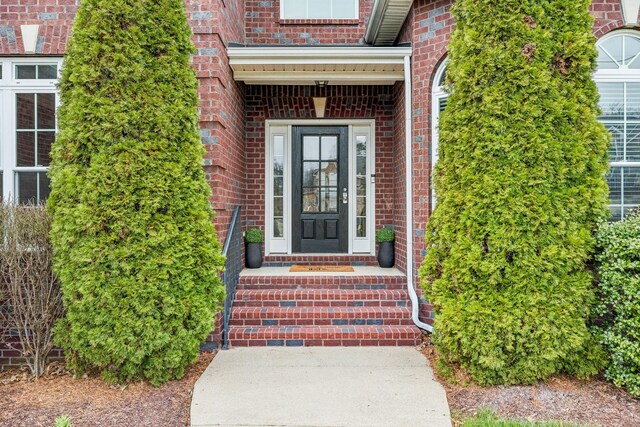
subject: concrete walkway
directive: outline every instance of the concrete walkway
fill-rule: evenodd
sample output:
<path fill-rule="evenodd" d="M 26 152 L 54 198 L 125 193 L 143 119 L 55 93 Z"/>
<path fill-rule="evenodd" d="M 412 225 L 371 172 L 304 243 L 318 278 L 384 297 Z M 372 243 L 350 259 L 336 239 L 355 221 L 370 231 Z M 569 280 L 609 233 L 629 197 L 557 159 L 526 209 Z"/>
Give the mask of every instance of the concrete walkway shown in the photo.
<path fill-rule="evenodd" d="M 451 427 L 448 403 L 444 390 L 435 380 L 424 356 L 413 347 L 258 347 L 220 351 L 195 385 L 191 408 L 191 425 L 195 427 L 216 426 L 373 426 Z"/>

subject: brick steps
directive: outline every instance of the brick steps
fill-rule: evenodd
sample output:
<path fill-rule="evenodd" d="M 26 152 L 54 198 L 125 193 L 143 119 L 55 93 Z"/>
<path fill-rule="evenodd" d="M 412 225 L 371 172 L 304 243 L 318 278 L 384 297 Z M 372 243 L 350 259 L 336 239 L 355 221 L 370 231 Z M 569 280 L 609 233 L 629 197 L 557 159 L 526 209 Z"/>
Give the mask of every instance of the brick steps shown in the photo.
<path fill-rule="evenodd" d="M 402 307 L 407 306 L 408 296 L 406 291 L 396 290 L 351 290 L 298 289 L 294 290 L 237 290 L 234 307 L 352 307 Z"/>
<path fill-rule="evenodd" d="M 415 345 L 421 341 L 421 332 L 412 322 L 409 298 L 406 288 L 406 277 L 397 271 L 390 272 L 367 267 L 354 274 L 290 274 L 287 268 L 246 271 L 241 275 L 234 302 L 229 332 L 229 344 L 235 346 L 382 346 Z M 317 256 L 303 258 L 313 263 Z"/>
<path fill-rule="evenodd" d="M 335 326 L 356 325 L 360 326 L 369 325 L 412 325 L 410 308 L 406 307 L 355 307 L 351 308 L 343 307 L 302 307 L 282 308 L 278 307 L 262 308 L 241 307 L 234 310 L 230 325 L 235 326 Z"/>
<path fill-rule="evenodd" d="M 421 338 L 421 332 L 414 326 L 336 326 L 324 327 L 316 326 L 310 327 L 293 326 L 289 327 L 230 327 L 230 340 L 233 346 L 406 346 L 419 345 Z"/>
<path fill-rule="evenodd" d="M 406 277 L 401 276 L 311 276 L 241 276 L 238 285 L 238 290 L 262 290 L 266 288 L 270 290 L 318 289 L 355 290 L 402 290 L 406 288 Z"/>

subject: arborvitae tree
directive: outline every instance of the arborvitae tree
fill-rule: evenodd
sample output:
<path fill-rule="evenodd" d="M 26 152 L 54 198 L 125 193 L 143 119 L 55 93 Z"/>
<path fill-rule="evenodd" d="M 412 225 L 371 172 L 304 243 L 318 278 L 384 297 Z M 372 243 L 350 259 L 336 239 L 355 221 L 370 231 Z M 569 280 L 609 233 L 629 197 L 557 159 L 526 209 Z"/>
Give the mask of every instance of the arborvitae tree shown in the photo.
<path fill-rule="evenodd" d="M 590 267 L 596 224 L 608 216 L 606 180 L 608 133 L 598 122 L 597 89 L 591 78 L 596 56 L 587 0 L 458 0 L 452 10 L 458 24 L 451 41 L 447 80 L 452 94 L 440 121 L 440 156 L 434 175 L 437 205 L 426 229 L 427 252 L 421 271 L 424 287 L 435 308 L 435 342 L 445 364 L 461 366 L 482 384 L 530 383 L 561 371 L 585 376 L 597 372 L 601 364 L 601 350 L 595 347 L 587 326 L 594 300 Z"/>
<path fill-rule="evenodd" d="M 202 168 L 204 151 L 198 134 L 197 81 L 188 59 L 194 50 L 182 0 L 82 0 L 64 62 L 60 86 L 62 105 L 59 111 L 59 135 L 53 148 L 51 173 L 52 191 L 48 205 L 54 216 L 52 239 L 55 255 L 55 269 L 63 289 L 66 316 L 56 327 L 57 344 L 63 347 L 70 366 L 78 372 L 99 369 L 107 380 L 118 382 L 148 378 L 154 385 L 183 376 L 185 366 L 196 359 L 199 347 L 212 328 L 224 291 L 218 276 L 223 264 L 209 203 L 210 192 Z"/>

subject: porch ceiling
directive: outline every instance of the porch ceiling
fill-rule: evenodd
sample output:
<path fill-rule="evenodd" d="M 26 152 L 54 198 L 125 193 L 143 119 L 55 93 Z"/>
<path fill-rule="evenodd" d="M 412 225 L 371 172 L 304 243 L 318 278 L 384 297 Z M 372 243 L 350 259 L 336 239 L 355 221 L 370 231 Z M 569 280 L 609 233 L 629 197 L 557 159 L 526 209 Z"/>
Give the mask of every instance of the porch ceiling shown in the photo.
<path fill-rule="evenodd" d="M 404 80 L 404 58 L 411 55 L 411 47 L 245 47 L 228 47 L 228 53 L 230 65 L 233 71 L 235 80 L 251 84 L 288 85 L 314 85 L 316 81 L 326 81 L 331 85 L 357 84 L 378 85 L 388 85 Z"/>

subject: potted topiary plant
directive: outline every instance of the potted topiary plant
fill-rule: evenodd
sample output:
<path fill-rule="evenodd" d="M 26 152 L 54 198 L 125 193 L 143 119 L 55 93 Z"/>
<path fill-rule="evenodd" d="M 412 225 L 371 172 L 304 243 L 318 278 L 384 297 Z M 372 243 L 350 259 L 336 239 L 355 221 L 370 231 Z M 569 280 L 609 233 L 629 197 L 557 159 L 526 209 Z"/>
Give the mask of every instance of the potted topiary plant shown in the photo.
<path fill-rule="evenodd" d="M 395 234 L 394 230 L 390 228 L 380 228 L 376 234 L 376 241 L 379 243 L 377 259 L 380 267 L 387 268 L 393 267 L 395 260 L 395 252 L 394 248 Z"/>
<path fill-rule="evenodd" d="M 261 268 L 263 260 L 262 251 L 262 244 L 264 240 L 262 232 L 259 228 L 251 228 L 245 231 L 245 264 L 247 268 Z"/>

